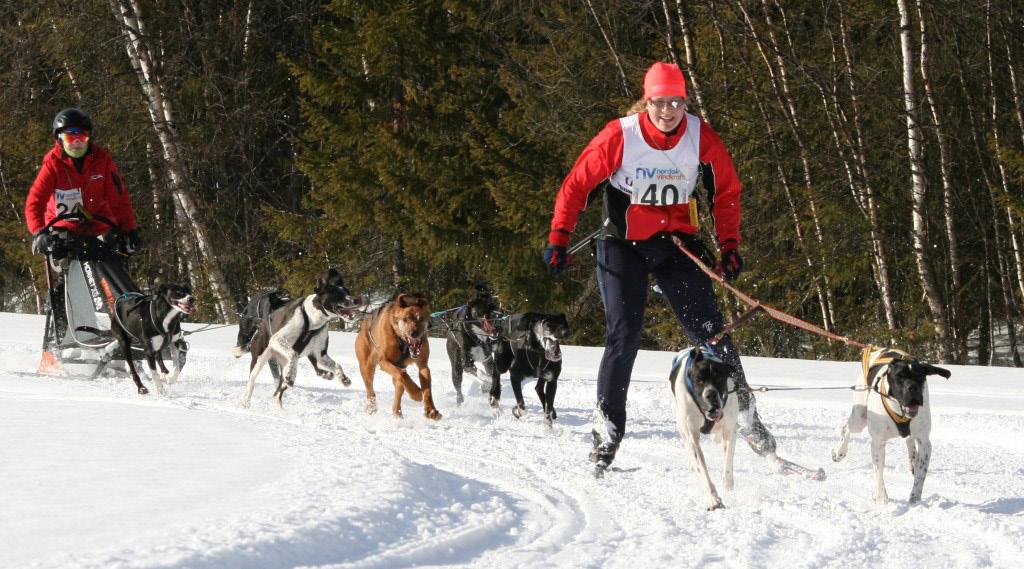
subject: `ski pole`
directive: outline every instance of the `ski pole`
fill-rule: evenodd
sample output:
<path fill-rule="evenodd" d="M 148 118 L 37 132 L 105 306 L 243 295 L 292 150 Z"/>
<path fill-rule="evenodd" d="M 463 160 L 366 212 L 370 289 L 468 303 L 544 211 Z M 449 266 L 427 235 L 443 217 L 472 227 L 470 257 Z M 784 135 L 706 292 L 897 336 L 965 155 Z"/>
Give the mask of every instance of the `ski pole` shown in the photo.
<path fill-rule="evenodd" d="M 590 243 L 600 235 L 604 228 L 600 228 L 586 236 L 576 244 L 571 247 L 567 252 L 568 255 L 572 255 L 582 249 Z"/>

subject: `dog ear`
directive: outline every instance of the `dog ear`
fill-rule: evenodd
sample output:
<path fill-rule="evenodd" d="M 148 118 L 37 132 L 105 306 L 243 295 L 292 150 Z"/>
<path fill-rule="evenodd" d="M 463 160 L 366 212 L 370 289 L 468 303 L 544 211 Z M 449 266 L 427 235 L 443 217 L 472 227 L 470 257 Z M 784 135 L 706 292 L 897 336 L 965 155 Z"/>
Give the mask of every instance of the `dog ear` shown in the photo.
<path fill-rule="evenodd" d="M 951 376 L 951 372 L 943 368 L 938 367 L 930 364 L 924 363 L 920 363 L 921 367 L 923 368 L 927 375 L 937 375 L 941 376 L 946 379 L 949 379 Z"/>

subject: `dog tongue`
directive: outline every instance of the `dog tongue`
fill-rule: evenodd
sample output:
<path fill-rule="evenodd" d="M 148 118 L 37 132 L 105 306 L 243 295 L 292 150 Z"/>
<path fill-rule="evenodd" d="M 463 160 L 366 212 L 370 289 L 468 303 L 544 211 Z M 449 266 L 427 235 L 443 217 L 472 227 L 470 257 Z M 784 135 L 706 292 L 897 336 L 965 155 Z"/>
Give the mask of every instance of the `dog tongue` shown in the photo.
<path fill-rule="evenodd" d="M 418 358 L 420 354 L 421 342 L 423 341 L 420 339 L 409 339 L 407 343 L 409 348 L 410 355 L 414 358 Z"/>
<path fill-rule="evenodd" d="M 916 405 L 906 406 L 905 410 L 908 416 L 913 417 L 914 417 L 918 414 L 919 410 L 919 406 Z"/>
<path fill-rule="evenodd" d="M 484 331 L 488 336 L 495 336 L 495 328 L 486 314 L 482 319 L 481 324 Z"/>

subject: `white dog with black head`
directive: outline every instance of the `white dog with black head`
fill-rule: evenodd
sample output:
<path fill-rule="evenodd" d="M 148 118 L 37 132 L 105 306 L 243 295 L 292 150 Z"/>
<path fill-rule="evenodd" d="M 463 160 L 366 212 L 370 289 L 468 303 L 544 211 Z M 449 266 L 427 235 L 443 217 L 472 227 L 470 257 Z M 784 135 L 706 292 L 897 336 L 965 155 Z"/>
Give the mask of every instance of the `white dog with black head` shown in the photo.
<path fill-rule="evenodd" d="M 854 395 L 854 403 L 849 417 L 842 427 L 840 441 L 832 451 L 832 459 L 837 462 L 847 457 L 850 434 L 862 432 L 866 425 L 871 439 L 871 453 L 875 476 L 874 501 L 884 504 L 888 499 L 883 478 L 885 463 L 885 445 L 888 440 L 898 437 L 905 438 L 911 471 L 914 477 L 909 503 L 920 501 L 931 454 L 930 428 L 931 424 L 929 396 L 926 381 L 928 375 L 939 375 L 949 379 L 950 371 L 911 358 L 906 352 L 893 349 L 867 348 L 864 352 L 860 388 Z"/>
<path fill-rule="evenodd" d="M 736 389 L 731 378 L 733 367 L 725 363 L 704 346 L 680 351 L 674 360 L 670 378 L 671 388 L 674 398 L 677 426 L 681 436 L 686 444 L 692 469 L 696 472 L 705 489 L 706 506 L 709 511 L 724 507 L 710 478 L 700 444 L 700 434 L 711 434 L 714 440 L 723 445 L 725 456 L 722 484 L 727 492 L 734 488 L 733 461 L 737 437 L 738 411 L 737 397 L 728 397 Z"/>

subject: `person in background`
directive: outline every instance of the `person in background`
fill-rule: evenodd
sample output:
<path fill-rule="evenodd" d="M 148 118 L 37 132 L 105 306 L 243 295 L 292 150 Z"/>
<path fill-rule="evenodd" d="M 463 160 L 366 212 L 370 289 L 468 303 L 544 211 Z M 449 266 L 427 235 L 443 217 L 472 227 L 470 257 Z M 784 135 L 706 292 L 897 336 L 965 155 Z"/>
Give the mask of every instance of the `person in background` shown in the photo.
<path fill-rule="evenodd" d="M 723 328 L 723 318 L 716 301 L 710 278 L 672 242 L 673 235 L 681 238 L 688 249 L 702 257 L 729 281 L 738 277 L 744 266 L 739 250 L 741 185 L 731 158 L 718 134 L 706 123 L 687 112 L 686 83 L 677 65 L 657 62 L 646 71 L 643 96 L 624 118 L 612 120 L 590 141 L 563 182 L 555 202 L 548 242 L 542 256 L 549 272 L 560 273 L 570 262 L 565 248 L 592 191 L 603 192 L 604 231 L 597 243 L 597 277 L 606 315 L 607 341 L 598 372 L 597 398 L 590 460 L 606 468 L 613 460 L 625 434 L 627 394 L 634 362 L 640 345 L 650 274 L 654 278 L 693 345 L 704 345 Z M 733 366 L 740 411 L 740 433 L 760 456 L 774 455 L 776 443 L 758 416 L 753 396 L 748 389 L 739 353 L 728 334 L 713 349 L 720 359 Z M 697 236 L 699 228 L 694 190 L 701 179 L 708 193 L 720 254 L 719 263 Z"/>

